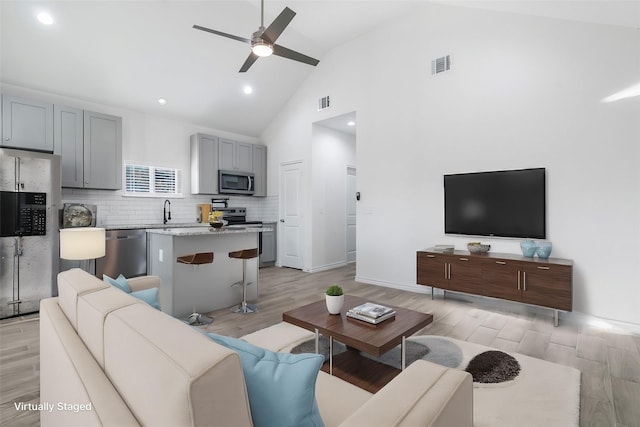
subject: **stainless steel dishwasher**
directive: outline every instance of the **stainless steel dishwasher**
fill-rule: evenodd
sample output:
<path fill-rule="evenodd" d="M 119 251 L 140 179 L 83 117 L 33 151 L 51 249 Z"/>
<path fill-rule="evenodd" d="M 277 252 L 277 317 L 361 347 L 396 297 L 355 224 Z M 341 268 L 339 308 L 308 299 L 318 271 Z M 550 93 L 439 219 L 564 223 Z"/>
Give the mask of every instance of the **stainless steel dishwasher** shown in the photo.
<path fill-rule="evenodd" d="M 117 229 L 117 230 L 106 230 L 106 253 L 104 257 L 96 259 L 96 277 L 102 278 L 103 273 L 110 277 L 115 278 L 122 273 L 126 278 L 141 276 L 147 274 L 147 238 L 145 229 Z"/>

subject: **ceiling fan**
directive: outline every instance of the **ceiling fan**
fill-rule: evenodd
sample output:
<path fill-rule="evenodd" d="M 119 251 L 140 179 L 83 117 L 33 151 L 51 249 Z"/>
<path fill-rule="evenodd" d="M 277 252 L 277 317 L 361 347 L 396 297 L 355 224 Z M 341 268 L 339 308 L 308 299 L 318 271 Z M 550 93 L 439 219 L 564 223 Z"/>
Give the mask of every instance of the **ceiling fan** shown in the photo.
<path fill-rule="evenodd" d="M 197 25 L 193 25 L 193 28 L 246 43 L 251 45 L 251 53 L 238 72 L 246 72 L 260 56 L 264 57 L 272 55 L 271 54 L 297 61 L 315 66 L 319 63 L 319 60 L 313 58 L 274 43 L 288 25 L 296 14 L 291 8 L 286 7 L 270 25 L 265 30 L 264 23 L 264 0 L 261 0 L 261 24 L 258 30 L 252 34 L 252 38 L 248 39 Z"/>

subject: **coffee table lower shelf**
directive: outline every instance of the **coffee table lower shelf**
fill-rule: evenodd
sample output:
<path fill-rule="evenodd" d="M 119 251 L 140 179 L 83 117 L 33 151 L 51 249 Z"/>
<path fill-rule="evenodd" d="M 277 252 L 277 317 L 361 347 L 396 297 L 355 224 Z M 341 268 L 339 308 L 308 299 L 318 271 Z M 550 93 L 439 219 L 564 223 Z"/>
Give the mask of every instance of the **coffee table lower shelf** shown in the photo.
<path fill-rule="evenodd" d="M 360 355 L 358 351 L 354 350 L 349 350 L 333 356 L 333 375 L 372 393 L 376 393 L 400 373 L 401 370 L 385 364 L 381 363 Z M 327 360 L 321 369 L 329 374 L 329 362 Z"/>

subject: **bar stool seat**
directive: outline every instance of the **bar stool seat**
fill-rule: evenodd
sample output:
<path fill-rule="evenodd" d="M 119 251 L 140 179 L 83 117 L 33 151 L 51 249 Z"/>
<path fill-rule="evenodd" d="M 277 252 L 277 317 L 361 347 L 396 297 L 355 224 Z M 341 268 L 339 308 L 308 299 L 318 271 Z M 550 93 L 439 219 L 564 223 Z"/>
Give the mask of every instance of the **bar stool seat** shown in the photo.
<path fill-rule="evenodd" d="M 214 258 L 214 252 L 205 252 L 203 253 L 199 253 L 182 256 L 177 258 L 177 262 L 185 264 L 198 265 L 212 263 Z"/>
<path fill-rule="evenodd" d="M 198 266 L 200 265 L 213 263 L 214 257 L 214 252 L 201 252 L 203 253 L 198 253 L 181 256 L 176 258 L 177 263 Z M 194 312 L 187 317 L 187 322 L 191 325 L 201 325 L 213 323 L 214 319 L 196 312 L 194 307 Z"/>
<path fill-rule="evenodd" d="M 243 260 L 243 271 L 242 280 L 231 285 L 231 286 L 242 285 L 243 289 L 243 298 L 240 304 L 236 307 L 232 309 L 233 312 L 246 314 L 255 312 L 258 308 L 253 304 L 248 304 L 246 300 L 246 287 L 254 282 L 247 282 L 247 260 L 259 257 L 258 256 L 258 248 L 252 248 L 250 249 L 246 249 L 229 252 L 228 257 L 230 258 Z"/>

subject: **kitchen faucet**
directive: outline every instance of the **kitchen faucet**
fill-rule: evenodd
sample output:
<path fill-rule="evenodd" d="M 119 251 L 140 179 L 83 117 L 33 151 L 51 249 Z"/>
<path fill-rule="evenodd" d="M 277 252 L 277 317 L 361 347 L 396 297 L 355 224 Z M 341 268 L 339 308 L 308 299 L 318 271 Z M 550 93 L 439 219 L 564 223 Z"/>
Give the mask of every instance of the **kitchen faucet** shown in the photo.
<path fill-rule="evenodd" d="M 168 199 L 164 201 L 163 210 L 163 223 L 166 224 L 168 220 L 171 220 L 171 213 L 170 209 L 171 203 Z M 167 210 L 167 202 L 169 206 L 169 207 L 168 211 Z M 167 217 L 167 212 L 168 214 L 168 216 Z"/>

